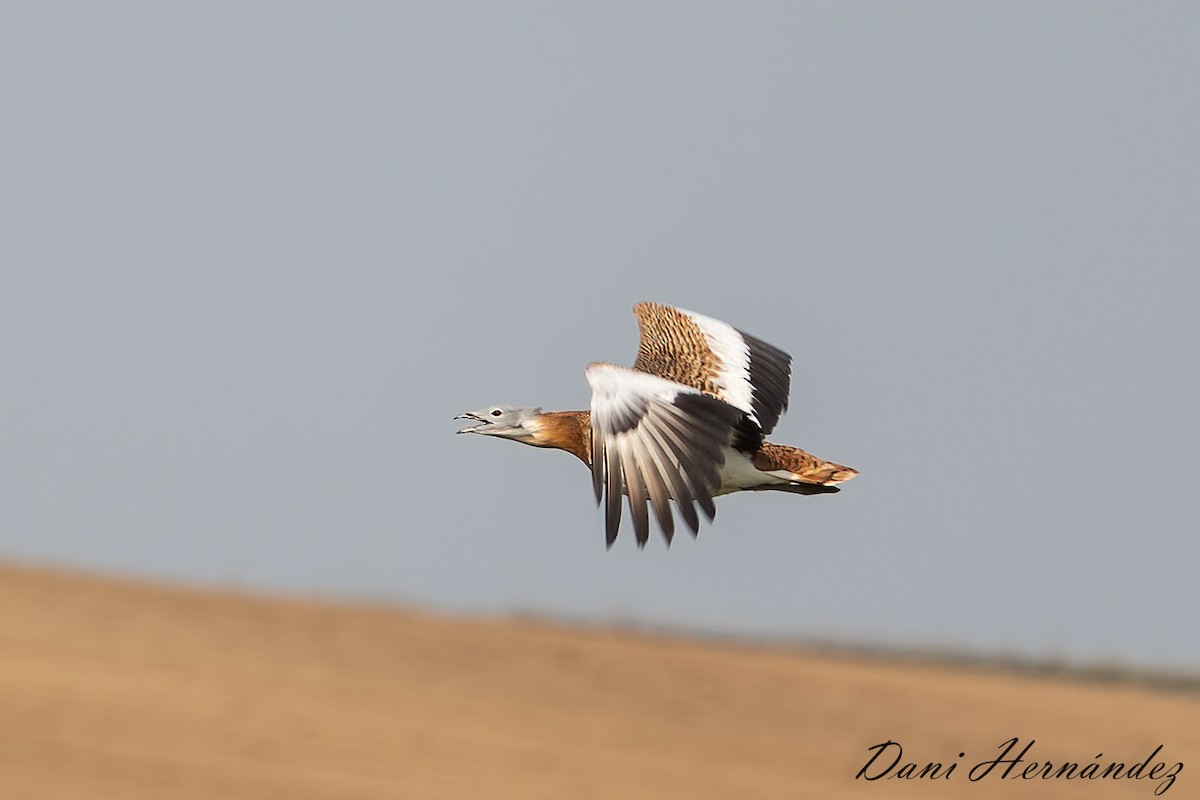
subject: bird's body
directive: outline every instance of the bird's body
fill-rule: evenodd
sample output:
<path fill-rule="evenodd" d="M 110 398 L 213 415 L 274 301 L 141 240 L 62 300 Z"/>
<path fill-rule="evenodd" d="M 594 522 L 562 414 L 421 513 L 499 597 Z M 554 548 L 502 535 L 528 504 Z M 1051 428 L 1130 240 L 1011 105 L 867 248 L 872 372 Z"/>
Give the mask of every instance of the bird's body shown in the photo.
<path fill-rule="evenodd" d="M 673 501 L 694 534 L 699 528 L 696 504 L 711 520 L 716 513 L 711 498 L 734 492 L 772 490 L 806 494 L 836 493 L 838 484 L 857 475 L 856 470 L 818 458 L 798 448 L 772 443 L 765 439 L 787 407 L 791 356 L 716 319 L 656 303 L 640 303 L 633 308 L 641 330 L 638 358 L 632 369 L 601 363 L 590 364 L 586 372 L 593 394 L 590 411 L 543 412 L 539 409 L 499 406 L 458 415 L 481 423 L 458 431 L 501 436 L 534 446 L 565 450 L 591 468 L 597 500 L 605 500 L 608 544 L 614 542 L 621 517 L 621 496 L 627 497 L 639 547 L 648 540 L 648 508 L 653 511 L 669 544 L 675 528 L 669 501 Z"/>
<path fill-rule="evenodd" d="M 854 470 L 822 460 L 798 448 L 773 443 L 763 440 L 756 451 L 749 453 L 730 447 L 723 448 L 724 462 L 720 473 L 721 485 L 711 493 L 713 497 L 743 490 L 757 490 L 775 488 L 798 482 L 806 486 L 821 487 L 847 480 L 858 473 Z M 528 438 L 509 437 L 530 445 L 563 450 L 576 456 L 587 466 L 591 467 L 592 436 L 590 411 L 541 412 L 527 423 Z M 827 493 L 829 489 L 816 488 L 809 493 Z"/>

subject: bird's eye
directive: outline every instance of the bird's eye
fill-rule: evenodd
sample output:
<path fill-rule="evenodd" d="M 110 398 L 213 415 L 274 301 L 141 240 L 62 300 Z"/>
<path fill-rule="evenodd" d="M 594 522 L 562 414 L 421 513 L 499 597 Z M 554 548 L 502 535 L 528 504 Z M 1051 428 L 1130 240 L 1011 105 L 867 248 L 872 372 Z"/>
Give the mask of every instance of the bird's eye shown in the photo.
<path fill-rule="evenodd" d="M 491 415 L 495 417 L 501 416 L 503 410 L 499 409 L 495 409 L 491 411 Z"/>

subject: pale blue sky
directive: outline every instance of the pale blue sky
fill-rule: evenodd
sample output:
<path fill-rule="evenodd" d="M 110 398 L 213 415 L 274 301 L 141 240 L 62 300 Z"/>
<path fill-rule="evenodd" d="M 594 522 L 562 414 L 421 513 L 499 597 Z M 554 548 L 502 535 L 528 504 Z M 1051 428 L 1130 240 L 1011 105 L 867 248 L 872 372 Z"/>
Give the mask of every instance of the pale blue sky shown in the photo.
<path fill-rule="evenodd" d="M 1200 173 L 1200 10 L 1192 3 L 757 3 L 287 3 L 5 3 L 0 53 L 0 557 L 491 613 L 519 610 L 591 620 L 619 618 L 716 630 L 1197 667 L 1198 532 Z M 716 524 L 666 550 L 657 539 L 639 553 L 627 531 L 608 553 L 586 470 L 567 455 L 454 434 L 453 414 L 493 402 L 586 408 L 588 361 L 633 362 L 638 334 L 629 306 L 647 298 L 726 319 L 794 354 L 792 409 L 773 436 L 863 471 L 835 497 L 752 494 L 721 498 Z"/>

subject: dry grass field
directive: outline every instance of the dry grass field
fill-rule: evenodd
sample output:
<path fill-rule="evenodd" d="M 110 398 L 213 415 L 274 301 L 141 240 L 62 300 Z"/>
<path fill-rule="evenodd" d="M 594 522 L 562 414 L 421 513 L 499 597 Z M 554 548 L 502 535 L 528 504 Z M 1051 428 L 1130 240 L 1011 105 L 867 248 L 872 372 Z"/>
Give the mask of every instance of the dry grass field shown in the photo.
<path fill-rule="evenodd" d="M 1156 760 L 1186 765 L 1162 797 L 1200 798 L 1200 696 L 1194 690 L 1015 673 L 1009 670 L 781 648 L 763 648 L 531 622 L 445 618 L 392 609 L 166 587 L 0 565 L 0 799 L 260 798 L 307 800 L 486 798 L 1016 798 L 1152 798 L 1162 779 L 1024 780 L 991 775 L 972 783 L 966 773 L 975 763 L 996 757 L 998 744 L 1012 737 L 1037 740 L 1026 759 L 1064 761 L 1135 764 L 1164 744 Z M 903 761 L 961 763 L 948 779 L 855 781 L 872 745 L 891 738 L 906 747 Z"/>

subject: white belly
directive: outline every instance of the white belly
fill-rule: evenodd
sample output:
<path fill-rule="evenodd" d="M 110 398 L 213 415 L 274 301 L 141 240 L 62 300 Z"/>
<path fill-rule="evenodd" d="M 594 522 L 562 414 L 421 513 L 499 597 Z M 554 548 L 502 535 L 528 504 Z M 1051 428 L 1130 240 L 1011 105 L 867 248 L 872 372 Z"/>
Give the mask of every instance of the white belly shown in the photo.
<path fill-rule="evenodd" d="M 763 485 L 793 483 L 790 474 L 784 471 L 763 472 L 754 467 L 749 457 L 740 451 L 729 448 L 725 448 L 725 461 L 720 474 L 721 481 L 718 489 L 712 493 L 713 497 L 736 492 Z M 629 496 L 628 486 L 623 484 L 621 488 L 623 496 Z M 678 499 L 668 490 L 669 497 L 673 500 Z"/>
<path fill-rule="evenodd" d="M 727 448 L 725 452 L 725 463 L 721 472 L 721 486 L 712 496 L 718 496 L 767 484 L 780 484 L 791 483 L 788 479 L 779 475 L 758 470 L 747 455 L 731 448 Z"/>

